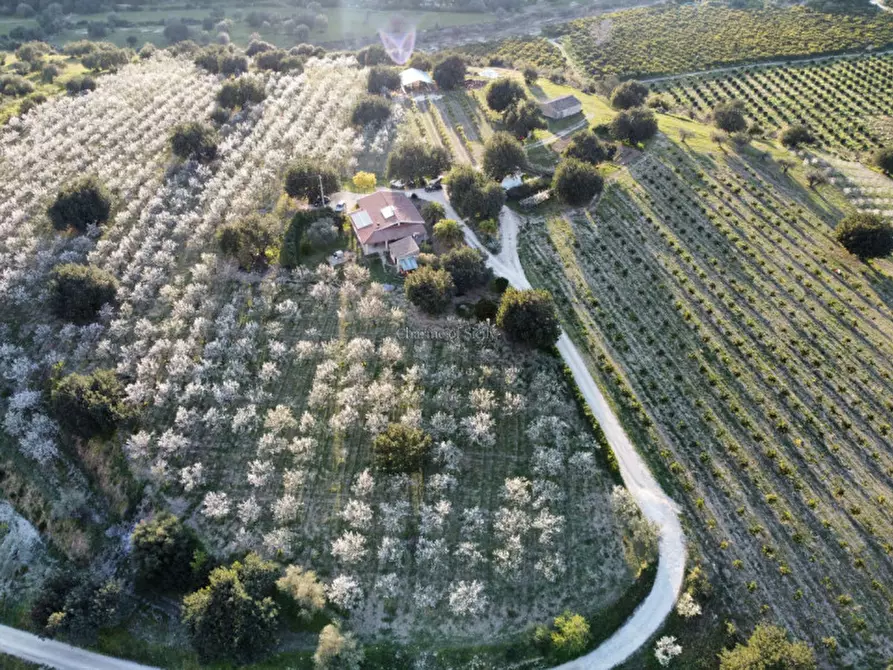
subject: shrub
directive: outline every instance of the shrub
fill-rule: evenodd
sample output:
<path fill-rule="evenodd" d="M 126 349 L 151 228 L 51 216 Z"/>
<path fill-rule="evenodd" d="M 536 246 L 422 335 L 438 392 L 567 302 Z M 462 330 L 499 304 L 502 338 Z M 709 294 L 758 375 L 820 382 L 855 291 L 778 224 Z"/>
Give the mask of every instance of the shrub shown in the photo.
<path fill-rule="evenodd" d="M 82 62 L 85 67 L 91 70 L 97 71 L 106 70 L 113 70 L 130 62 L 133 57 L 133 52 L 129 49 L 107 48 L 109 49 L 98 49 L 82 57 Z"/>
<path fill-rule="evenodd" d="M 45 83 L 52 83 L 61 73 L 60 68 L 54 64 L 51 63 L 44 66 L 41 71 L 41 81 Z"/>
<path fill-rule="evenodd" d="M 124 390 L 113 370 L 101 369 L 89 375 L 70 374 L 59 381 L 51 392 L 51 405 L 56 419 L 65 430 L 77 436 L 87 439 L 96 436 L 107 436 L 113 433 L 120 424 L 130 418 L 132 414 L 124 402 Z"/>
<path fill-rule="evenodd" d="M 434 201 L 425 201 L 425 203 L 421 206 L 420 213 L 428 226 L 434 226 L 445 217 L 445 208 L 441 203 Z"/>
<path fill-rule="evenodd" d="M 352 633 L 342 633 L 338 625 L 334 624 L 327 624 L 320 632 L 317 648 L 313 656 L 313 666 L 315 670 L 359 670 L 365 654 Z"/>
<path fill-rule="evenodd" d="M 893 147 L 886 147 L 878 150 L 873 156 L 873 164 L 885 173 L 889 175 L 893 174 Z"/>
<path fill-rule="evenodd" d="M 291 197 L 315 202 L 320 196 L 320 178 L 322 181 L 322 188 L 325 193 L 331 193 L 337 191 L 340 187 L 340 176 L 335 169 L 317 161 L 304 158 L 293 163 L 286 171 L 284 187 L 286 193 Z"/>
<path fill-rule="evenodd" d="M 54 227 L 58 230 L 65 230 L 72 228 L 81 233 L 85 232 L 88 226 L 92 224 L 101 226 L 108 221 L 112 207 L 112 197 L 107 188 L 96 177 L 88 176 L 66 186 L 61 190 L 48 210 L 48 215 Z"/>
<path fill-rule="evenodd" d="M 518 141 L 508 133 L 502 131 L 498 131 L 485 141 L 482 168 L 485 174 L 492 179 L 500 181 L 506 176 L 524 168 L 527 164 L 527 158 L 524 149 Z"/>
<path fill-rule="evenodd" d="M 506 191 L 506 198 L 513 201 L 523 200 L 543 191 L 545 191 L 551 188 L 552 178 L 547 176 L 542 176 L 524 181 L 519 185 L 511 188 Z"/>
<path fill-rule="evenodd" d="M 391 91 L 399 89 L 401 84 L 400 76 L 396 69 L 391 67 L 375 66 L 370 69 L 367 79 L 367 91 L 371 94 L 379 94 L 385 91 Z"/>
<path fill-rule="evenodd" d="M 434 146 L 412 141 L 404 141 L 399 144 L 389 153 L 386 168 L 386 173 L 389 179 L 397 179 L 407 182 L 420 177 L 436 177 L 450 168 L 451 161 L 449 151 L 441 146 Z"/>
<path fill-rule="evenodd" d="M 878 215 L 867 213 L 858 213 L 846 217 L 839 224 L 835 232 L 836 238 L 850 252 L 862 259 L 885 257 L 893 252 L 893 226 Z"/>
<path fill-rule="evenodd" d="M 712 113 L 714 125 L 721 130 L 730 133 L 734 133 L 744 131 L 747 127 L 747 122 L 744 116 L 744 106 L 740 101 L 735 100 L 727 102 L 721 103 L 715 106 Z"/>
<path fill-rule="evenodd" d="M 409 62 L 409 67 L 417 69 L 424 72 L 430 72 L 433 66 L 433 63 L 428 55 L 422 52 L 416 51 L 412 56 Z"/>
<path fill-rule="evenodd" d="M 247 56 L 252 57 L 265 52 L 273 51 L 277 48 L 274 45 L 264 41 L 256 39 L 250 40 L 245 52 Z"/>
<path fill-rule="evenodd" d="M 491 281 L 488 288 L 492 292 L 498 295 L 502 295 L 507 289 L 509 285 L 508 279 L 501 277 L 494 277 Z"/>
<path fill-rule="evenodd" d="M 172 153 L 181 160 L 188 160 L 192 159 L 202 162 L 211 162 L 217 155 L 217 133 L 211 126 L 198 122 L 186 122 L 173 127 L 170 137 L 170 142 Z"/>
<path fill-rule="evenodd" d="M 586 649 L 591 638 L 589 625 L 585 618 L 581 615 L 566 611 L 554 620 L 555 629 L 551 634 L 552 649 L 561 659 L 570 659 L 581 655 Z"/>
<path fill-rule="evenodd" d="M 477 319 L 481 321 L 495 321 L 498 312 L 499 306 L 496 302 L 487 298 L 481 298 L 474 304 L 474 314 Z"/>
<path fill-rule="evenodd" d="M 490 274 L 485 262 L 485 258 L 481 252 L 468 246 L 462 246 L 443 255 L 440 260 L 442 269 L 446 270 L 452 278 L 457 295 L 461 295 L 472 289 L 485 285 L 489 279 Z"/>
<path fill-rule="evenodd" d="M 622 83 L 613 89 L 610 98 L 611 104 L 614 108 L 624 110 L 642 106 L 646 101 L 649 91 L 646 85 L 634 80 L 630 80 Z"/>
<path fill-rule="evenodd" d="M 436 270 L 430 267 L 422 267 L 409 275 L 404 283 L 404 288 L 407 299 L 425 312 L 431 314 L 439 314 L 446 310 L 450 304 L 455 291 L 455 286 L 451 275 L 444 270 Z"/>
<path fill-rule="evenodd" d="M 227 81 L 221 88 L 217 96 L 217 100 L 221 107 L 231 109 L 243 107 L 251 103 L 255 104 L 264 100 L 266 96 L 265 90 L 262 82 L 252 77 L 247 77 L 243 76 L 231 81 Z"/>
<path fill-rule="evenodd" d="M 787 670 L 814 670 L 817 666 L 813 651 L 809 646 L 802 642 L 792 642 L 788 640 L 787 633 L 784 629 L 774 626 L 762 624 L 757 626 L 746 644 L 738 643 L 733 650 L 723 650 L 720 654 L 720 670 L 749 670 L 753 668 L 783 668 Z"/>
<path fill-rule="evenodd" d="M 603 185 L 603 180 L 595 166 L 569 157 L 560 163 L 554 175 L 552 186 L 553 191 L 559 199 L 571 206 L 582 206 L 588 204 L 595 196 L 601 192 Z"/>
<path fill-rule="evenodd" d="M 285 569 L 285 574 L 276 583 L 277 590 L 285 595 L 293 602 L 299 617 L 305 621 L 310 621 L 315 615 L 323 610 L 326 604 L 325 587 L 319 580 L 315 572 L 311 570 L 305 570 L 299 566 L 291 565 Z"/>
<path fill-rule="evenodd" d="M 298 267 L 302 255 L 303 239 L 306 231 L 312 223 L 322 218 L 331 216 L 331 212 L 327 209 L 307 209 L 296 212 L 292 218 L 284 235 L 279 252 L 279 263 L 283 268 L 292 269 Z"/>
<path fill-rule="evenodd" d="M 539 77 L 539 73 L 535 67 L 528 65 L 523 68 L 522 73 L 525 81 L 529 86 L 535 83 Z"/>
<path fill-rule="evenodd" d="M 509 287 L 503 294 L 495 324 L 504 331 L 510 340 L 541 348 L 548 348 L 555 344 L 560 334 L 560 328 L 551 294 L 543 290 L 519 290 Z"/>
<path fill-rule="evenodd" d="M 448 90 L 457 88 L 464 84 L 467 68 L 465 60 L 459 56 L 453 55 L 445 58 L 436 64 L 433 71 L 433 78 L 441 89 Z"/>
<path fill-rule="evenodd" d="M 75 640 L 93 643 L 100 628 L 116 624 L 120 619 L 122 592 L 120 581 L 112 580 L 102 580 L 95 575 L 74 573 L 70 576 L 56 575 L 45 582 L 31 612 L 31 618 L 45 635 L 52 636 L 63 634 Z"/>
<path fill-rule="evenodd" d="M 32 82 L 19 75 L 13 74 L 4 74 L 0 76 L 0 95 L 5 95 L 18 97 L 30 94 L 34 91 L 34 86 Z"/>
<path fill-rule="evenodd" d="M 273 217 L 253 214 L 236 222 L 224 225 L 217 231 L 217 238 L 222 252 L 236 260 L 240 268 L 246 271 L 263 271 L 272 259 L 278 257 L 278 251 L 277 247 L 278 237 L 277 222 Z"/>
<path fill-rule="evenodd" d="M 202 663 L 220 660 L 248 663 L 275 644 L 279 610 L 272 599 L 279 570 L 273 563 L 263 562 L 255 554 L 249 554 L 243 562 L 236 562 L 228 567 L 218 567 L 210 573 L 208 585 L 183 598 L 182 619 L 188 630 L 192 643 Z"/>
<path fill-rule="evenodd" d="M 486 88 L 485 95 L 487 104 L 490 109 L 497 112 L 503 112 L 517 102 L 528 97 L 522 85 L 513 79 L 505 77 L 502 77 L 488 84 Z"/>
<path fill-rule="evenodd" d="M 590 130 L 585 130 L 574 135 L 571 140 L 564 153 L 565 157 L 575 159 L 596 165 L 609 159 L 613 156 L 613 144 L 610 149 L 601 142 L 596 134 Z"/>
<path fill-rule="evenodd" d="M 400 424 L 390 424 L 387 429 L 373 440 L 373 452 L 376 467 L 384 472 L 392 474 L 416 472 L 420 470 L 427 456 L 432 444 L 431 436 L 419 429 Z"/>
<path fill-rule="evenodd" d="M 52 304 L 54 312 L 60 318 L 83 324 L 90 322 L 94 319 L 103 305 L 114 303 L 118 285 L 116 278 L 106 271 L 93 266 L 69 263 L 57 265 L 51 273 L 52 283 Z"/>
<path fill-rule="evenodd" d="M 787 127 L 782 130 L 779 135 L 779 139 L 784 146 L 791 148 L 795 148 L 803 144 L 811 144 L 815 142 L 815 138 L 809 128 L 802 124 L 796 124 Z"/>
<path fill-rule="evenodd" d="M 390 58 L 381 44 L 373 44 L 358 51 L 356 55 L 358 63 L 362 66 L 370 67 L 390 63 Z"/>
<path fill-rule="evenodd" d="M 390 103 L 383 96 L 366 94 L 359 98 L 352 108 L 350 119 L 352 125 L 364 127 L 382 125 L 389 117 L 391 112 Z"/>
<path fill-rule="evenodd" d="M 612 135 L 619 140 L 637 144 L 651 138 L 657 133 L 658 127 L 656 118 L 651 110 L 640 108 L 635 108 L 630 110 L 619 112 L 611 122 L 610 126 Z"/>
<path fill-rule="evenodd" d="M 167 512 L 162 512 L 151 519 L 143 520 L 136 525 L 130 539 L 131 549 L 130 558 L 136 572 L 137 581 L 141 586 L 166 591 L 179 591 L 189 587 L 193 579 L 191 564 L 194 555 L 199 545 L 192 531 L 175 516 Z"/>

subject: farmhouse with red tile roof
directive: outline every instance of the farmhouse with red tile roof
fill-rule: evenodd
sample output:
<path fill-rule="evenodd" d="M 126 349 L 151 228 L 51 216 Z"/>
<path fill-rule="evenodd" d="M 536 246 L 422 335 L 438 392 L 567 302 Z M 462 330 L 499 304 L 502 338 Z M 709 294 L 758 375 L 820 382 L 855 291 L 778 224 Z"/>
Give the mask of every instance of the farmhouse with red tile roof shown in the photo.
<path fill-rule="evenodd" d="M 353 229 L 365 255 L 386 252 L 391 244 L 406 238 L 411 238 L 418 242 L 428 239 L 424 220 L 410 198 L 399 192 L 379 191 L 361 198 L 357 203 L 359 209 L 349 214 Z"/>

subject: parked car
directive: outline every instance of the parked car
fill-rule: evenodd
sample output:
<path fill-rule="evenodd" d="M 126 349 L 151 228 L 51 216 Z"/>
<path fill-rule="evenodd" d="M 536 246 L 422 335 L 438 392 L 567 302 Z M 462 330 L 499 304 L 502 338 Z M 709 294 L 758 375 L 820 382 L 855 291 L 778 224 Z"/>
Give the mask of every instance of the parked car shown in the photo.
<path fill-rule="evenodd" d="M 442 182 L 443 176 L 438 176 L 438 177 L 429 181 L 425 187 L 425 190 L 429 192 L 440 190 L 443 188 Z"/>
<path fill-rule="evenodd" d="M 338 213 L 341 213 L 345 211 L 346 207 L 346 202 L 342 200 L 338 202 L 332 207 L 332 210 Z"/>
<path fill-rule="evenodd" d="M 321 208 L 327 206 L 330 202 L 330 198 L 327 196 L 323 196 L 323 199 L 317 198 L 310 203 L 313 207 L 317 208 Z"/>
<path fill-rule="evenodd" d="M 398 189 L 402 190 L 405 186 L 403 181 L 399 180 L 392 180 L 389 184 L 389 186 L 393 189 Z"/>

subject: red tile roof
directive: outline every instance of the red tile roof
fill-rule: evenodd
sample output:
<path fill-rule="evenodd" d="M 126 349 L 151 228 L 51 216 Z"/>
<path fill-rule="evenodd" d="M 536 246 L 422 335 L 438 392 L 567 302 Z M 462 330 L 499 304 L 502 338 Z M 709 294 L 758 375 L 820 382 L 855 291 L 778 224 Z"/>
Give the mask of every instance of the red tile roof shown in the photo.
<path fill-rule="evenodd" d="M 373 244 L 396 240 L 406 236 L 425 232 L 424 220 L 410 198 L 401 193 L 388 191 L 379 191 L 361 198 L 357 203 L 360 209 L 349 214 L 356 234 L 361 244 Z"/>

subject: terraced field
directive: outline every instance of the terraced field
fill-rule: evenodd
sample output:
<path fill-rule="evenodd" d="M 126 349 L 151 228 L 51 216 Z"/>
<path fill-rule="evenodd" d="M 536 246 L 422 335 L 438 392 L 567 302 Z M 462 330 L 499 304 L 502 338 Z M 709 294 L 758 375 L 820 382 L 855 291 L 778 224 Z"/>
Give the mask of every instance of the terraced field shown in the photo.
<path fill-rule="evenodd" d="M 690 109 L 703 119 L 720 101 L 739 100 L 744 104 L 751 119 L 767 130 L 775 130 L 791 124 L 807 124 L 824 148 L 850 154 L 871 151 L 891 142 L 890 114 L 893 108 L 893 55 L 885 55 L 828 61 L 781 67 L 752 67 L 733 72 L 697 76 L 652 84 L 654 90 L 665 92 L 678 108 Z"/>
<path fill-rule="evenodd" d="M 847 204 L 831 186 L 816 195 L 753 151 L 753 157 L 703 153 L 660 139 L 647 156 L 611 180 L 595 212 L 530 222 L 522 237 L 522 255 L 529 278 L 555 292 L 569 332 L 590 351 L 593 363 L 631 433 L 687 512 L 690 537 L 705 559 L 722 610 L 733 613 L 736 625 L 750 625 L 764 615 L 827 653 L 861 667 L 883 667 L 891 655 L 893 552 L 891 421 L 893 401 L 893 267 L 889 260 L 866 266 L 844 253 L 831 237 L 832 227 Z M 689 657 L 687 667 L 701 667 L 702 660 Z M 684 648 L 698 641 L 679 639 Z"/>

